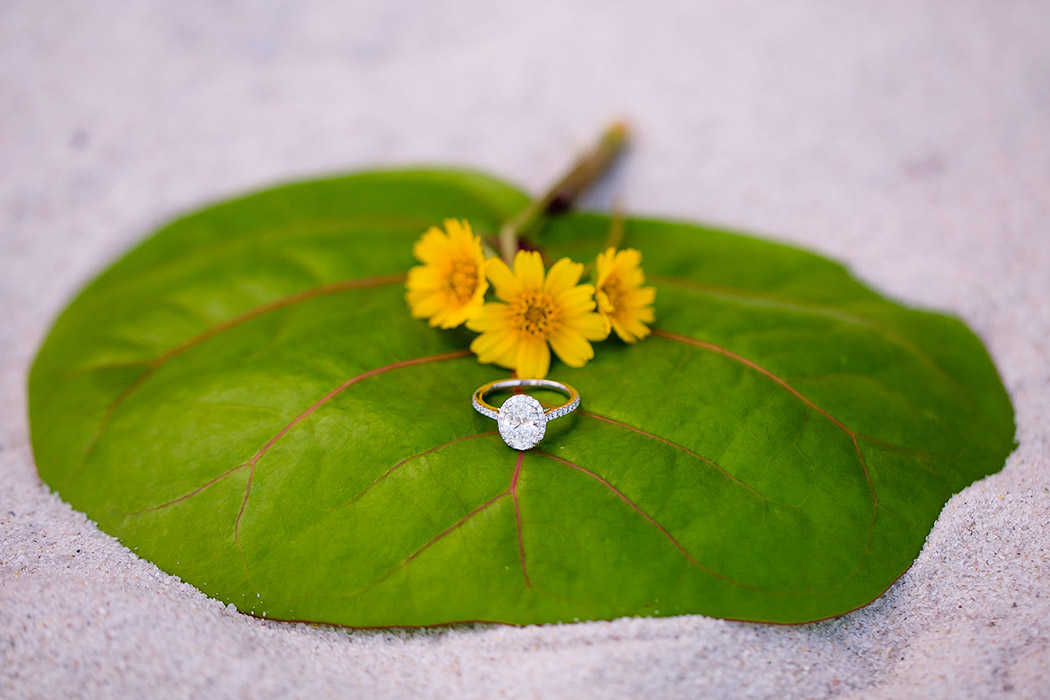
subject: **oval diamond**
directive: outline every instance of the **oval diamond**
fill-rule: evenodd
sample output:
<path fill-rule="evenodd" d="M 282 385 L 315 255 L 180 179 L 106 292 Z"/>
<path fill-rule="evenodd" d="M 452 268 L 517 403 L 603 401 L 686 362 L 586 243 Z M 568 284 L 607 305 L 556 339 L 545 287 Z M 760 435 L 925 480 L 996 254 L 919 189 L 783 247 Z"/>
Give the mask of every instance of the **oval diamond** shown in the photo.
<path fill-rule="evenodd" d="M 542 406 L 535 398 L 522 394 L 518 394 L 507 399 L 499 410 L 497 420 L 499 433 L 508 446 L 518 450 L 526 450 L 530 449 L 540 442 L 544 436 L 547 419 Z"/>

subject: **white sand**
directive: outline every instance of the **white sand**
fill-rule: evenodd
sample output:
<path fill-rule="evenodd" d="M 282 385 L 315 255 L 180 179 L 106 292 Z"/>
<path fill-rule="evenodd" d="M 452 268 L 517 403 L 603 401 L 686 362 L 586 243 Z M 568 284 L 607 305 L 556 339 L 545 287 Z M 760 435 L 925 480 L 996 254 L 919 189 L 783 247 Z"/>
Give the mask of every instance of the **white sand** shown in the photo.
<path fill-rule="evenodd" d="M 432 3 L 315 8 L 302 3 L 176 2 L 146 10 L 146 3 L 24 1 L 0 6 L 0 697 L 541 696 L 554 697 L 1050 697 L 1050 103 L 1050 5 L 1039 1 L 835 3 L 831 2 L 536 3 Z M 459 162 L 491 170 L 538 190 L 613 115 L 631 116 L 640 134 L 633 154 L 593 202 L 602 207 L 618 196 L 633 210 L 726 222 L 813 247 L 849 263 L 862 277 L 899 298 L 957 312 L 986 340 L 1016 405 L 1020 447 L 1002 470 L 950 501 L 913 568 L 877 603 L 839 620 L 792 628 L 758 626 L 694 617 L 528 628 L 464 628 L 427 632 L 366 633 L 260 621 L 238 615 L 138 558 L 47 491 L 35 474 L 24 414 L 26 369 L 53 316 L 84 280 L 162 220 L 190 206 L 292 176 L 394 162 Z"/>

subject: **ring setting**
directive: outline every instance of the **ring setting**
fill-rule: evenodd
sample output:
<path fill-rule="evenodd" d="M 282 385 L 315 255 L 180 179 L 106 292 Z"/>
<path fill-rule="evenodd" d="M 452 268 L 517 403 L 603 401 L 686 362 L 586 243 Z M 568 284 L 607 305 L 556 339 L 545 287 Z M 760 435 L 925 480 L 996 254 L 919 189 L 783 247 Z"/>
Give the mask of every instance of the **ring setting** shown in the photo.
<path fill-rule="evenodd" d="M 507 445 L 517 450 L 529 450 L 543 439 L 548 422 L 574 411 L 580 405 L 580 395 L 576 389 L 564 383 L 545 379 L 510 379 L 491 382 L 480 387 L 473 393 L 472 406 L 481 414 L 497 421 L 499 433 Z M 550 389 L 565 394 L 569 401 L 559 406 L 545 410 L 536 398 L 523 394 L 516 394 L 510 397 L 497 409 L 485 400 L 486 395 L 494 391 L 525 387 Z"/>

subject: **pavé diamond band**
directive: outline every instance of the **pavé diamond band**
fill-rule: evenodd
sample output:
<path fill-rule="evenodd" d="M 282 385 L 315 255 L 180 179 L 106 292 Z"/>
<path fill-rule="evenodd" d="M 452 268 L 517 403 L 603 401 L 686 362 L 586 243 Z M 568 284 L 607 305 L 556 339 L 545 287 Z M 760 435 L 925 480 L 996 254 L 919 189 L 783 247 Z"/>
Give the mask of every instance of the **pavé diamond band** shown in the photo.
<path fill-rule="evenodd" d="M 518 450 L 528 450 L 540 442 L 544 436 L 547 422 L 565 415 L 576 409 L 580 403 L 580 395 L 576 389 L 564 383 L 546 379 L 508 379 L 494 381 L 477 388 L 472 397 L 473 407 L 481 414 L 497 421 L 499 433 L 508 446 Z M 568 403 L 546 410 L 535 398 L 522 394 L 516 394 L 508 398 L 499 409 L 486 402 L 484 396 L 495 391 L 520 387 L 543 388 L 560 392 L 568 396 Z"/>

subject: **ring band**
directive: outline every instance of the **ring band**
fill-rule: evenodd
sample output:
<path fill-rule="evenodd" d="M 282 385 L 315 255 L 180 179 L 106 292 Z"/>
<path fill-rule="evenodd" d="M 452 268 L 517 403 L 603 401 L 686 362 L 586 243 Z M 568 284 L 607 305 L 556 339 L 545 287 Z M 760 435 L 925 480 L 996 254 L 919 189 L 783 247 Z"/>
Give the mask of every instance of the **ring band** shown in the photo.
<path fill-rule="evenodd" d="M 497 421 L 499 433 L 508 446 L 518 450 L 528 450 L 540 442 L 545 434 L 546 423 L 574 411 L 580 405 L 580 395 L 576 389 L 564 383 L 546 379 L 506 379 L 493 381 L 478 388 L 473 394 L 472 405 L 480 414 Z M 565 394 L 568 400 L 565 404 L 546 410 L 534 397 L 523 394 L 516 394 L 508 398 L 499 409 L 486 402 L 485 396 L 493 391 L 524 387 L 550 389 Z"/>

